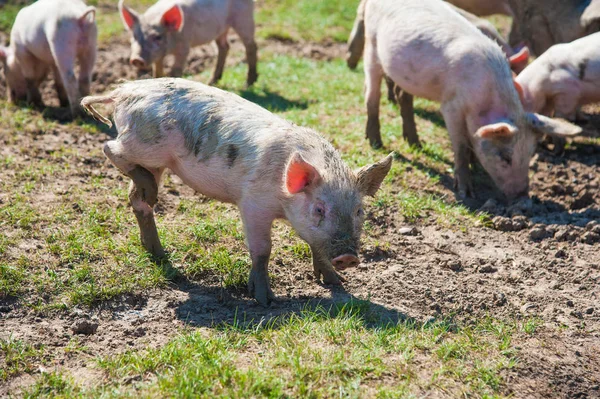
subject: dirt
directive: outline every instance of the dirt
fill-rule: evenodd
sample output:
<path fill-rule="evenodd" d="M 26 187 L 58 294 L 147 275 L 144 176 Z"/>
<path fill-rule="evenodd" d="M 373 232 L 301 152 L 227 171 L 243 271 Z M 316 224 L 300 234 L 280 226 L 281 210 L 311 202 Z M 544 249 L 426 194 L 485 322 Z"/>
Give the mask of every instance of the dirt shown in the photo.
<path fill-rule="evenodd" d="M 185 328 L 209 329 L 216 324 L 236 319 L 253 320 L 266 319 L 299 311 L 309 303 L 326 305 L 356 299 L 369 299 L 372 303 L 371 310 L 392 321 L 410 318 L 420 321 L 453 317 L 462 323 L 485 316 L 522 320 L 538 317 L 544 325 L 531 339 L 522 334 L 515 338 L 520 360 L 516 368 L 506 372 L 505 393 L 521 398 L 599 398 L 600 393 L 600 201 L 598 165 L 600 161 L 600 146 L 578 137 L 560 157 L 542 148 L 533 162 L 530 200 L 509 205 L 493 194 L 493 189 L 466 203 L 470 208 L 484 210 L 491 214 L 489 227 L 445 228 L 426 218 L 414 226 L 408 223 L 394 206 L 386 208 L 369 207 L 368 218 L 375 227 L 371 234 L 378 241 L 390 244 L 384 247 L 365 246 L 362 266 L 344 273 L 347 280 L 343 287 L 325 286 L 314 280 L 310 263 L 276 256 L 271 260 L 272 286 L 279 300 L 269 308 L 261 308 L 244 291 L 224 290 L 212 279 L 190 281 L 180 277 L 167 289 L 140 292 L 102 303 L 92 308 L 77 307 L 61 312 L 39 315 L 11 299 L 0 300 L 0 337 L 11 335 L 31 343 L 46 345 L 50 354 L 46 369 L 67 369 L 82 385 L 91 384 L 104 378 L 92 367 L 95 357 L 162 345 Z M 55 131 L 42 136 L 33 129 L 24 129 L 20 146 L 28 150 L 22 153 L 17 146 L 5 146 L 1 151 L 12 155 L 18 164 L 32 156 L 43 157 L 49 150 L 65 145 L 76 145 L 82 161 L 74 181 L 64 182 L 48 177 L 44 183 L 57 193 L 70 184 L 83 184 L 90 176 L 100 174 L 111 179 L 120 179 L 119 173 L 99 156 L 99 149 L 108 136 L 86 134 L 79 129 L 58 124 Z M 133 79 L 138 76 L 127 64 L 128 45 L 121 36 L 108 46 L 100 47 L 92 91 L 99 94 L 121 79 Z M 262 50 L 327 60 L 343 56 L 344 45 L 320 45 L 268 41 L 261 43 Z M 174 213 L 181 198 L 195 198 L 194 192 L 173 182 L 175 189 L 165 188 L 161 194 L 161 213 Z M 214 65 L 214 49 L 206 47 L 193 50 L 187 72 L 195 74 Z M 34 380 L 28 375 L 22 375 L 0 389 L 0 396 L 18 392 Z M 600 108 L 587 108 L 592 119 L 583 125 L 587 136 L 599 136 Z M 239 42 L 234 40 L 227 65 L 243 61 L 243 51 Z M 55 108 L 58 104 L 50 84 L 45 84 L 43 92 L 46 104 Z M 452 197 L 450 176 L 444 175 L 438 193 Z M 63 351 L 75 335 L 84 349 L 80 351 Z M 420 189 L 420 181 L 414 180 L 412 189 Z M 53 109 L 58 120 L 64 110 Z M 4 95 L 4 82 L 0 82 L 0 96 Z M 11 170 L 3 170 L 0 176 L 10 174 Z"/>

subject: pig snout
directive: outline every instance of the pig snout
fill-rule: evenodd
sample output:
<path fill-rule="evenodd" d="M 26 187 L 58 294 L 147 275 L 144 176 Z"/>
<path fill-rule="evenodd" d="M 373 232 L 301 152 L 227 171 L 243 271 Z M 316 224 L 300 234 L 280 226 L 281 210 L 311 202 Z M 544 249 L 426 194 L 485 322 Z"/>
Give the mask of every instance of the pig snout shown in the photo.
<path fill-rule="evenodd" d="M 347 268 L 355 267 L 359 265 L 360 261 L 356 255 L 350 254 L 345 254 L 338 256 L 331 261 L 334 267 L 339 270 L 343 270 Z"/>
<path fill-rule="evenodd" d="M 146 66 L 146 62 L 140 57 L 134 57 L 132 56 L 129 61 L 131 65 L 137 68 L 145 68 Z"/>

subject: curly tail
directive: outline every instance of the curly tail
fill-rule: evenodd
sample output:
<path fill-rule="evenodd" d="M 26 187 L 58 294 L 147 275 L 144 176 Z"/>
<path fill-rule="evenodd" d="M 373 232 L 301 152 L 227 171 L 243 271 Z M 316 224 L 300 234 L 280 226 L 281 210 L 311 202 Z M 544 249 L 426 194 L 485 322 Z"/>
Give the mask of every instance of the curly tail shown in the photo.
<path fill-rule="evenodd" d="M 114 98 L 112 94 L 102 96 L 90 96 L 84 97 L 81 101 L 81 106 L 93 117 L 97 120 L 102 122 L 106 124 L 110 127 L 112 127 L 112 122 L 107 118 L 100 114 L 91 104 L 99 103 L 106 104 L 114 102 Z"/>

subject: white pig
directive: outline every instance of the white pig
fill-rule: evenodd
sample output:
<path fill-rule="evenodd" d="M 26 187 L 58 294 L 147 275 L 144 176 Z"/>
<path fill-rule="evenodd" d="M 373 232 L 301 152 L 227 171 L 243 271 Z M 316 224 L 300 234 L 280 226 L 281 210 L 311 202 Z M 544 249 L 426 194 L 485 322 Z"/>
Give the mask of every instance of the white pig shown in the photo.
<path fill-rule="evenodd" d="M 257 47 L 254 39 L 255 27 L 253 15 L 253 0 L 160 0 L 148 9 L 144 14 L 140 15 L 124 5 L 124 0 L 119 0 L 119 8 L 124 25 L 132 35 L 130 63 L 137 68 L 145 68 L 152 65 L 154 78 L 164 76 L 163 62 L 166 55 L 173 54 L 175 59 L 169 75 L 177 77 L 181 76 L 191 47 L 208 43 L 214 40 L 218 49 L 218 57 L 214 73 L 209 84 L 214 84 L 221 78 L 229 46 L 227 37 L 230 26 L 236 31 L 245 46 L 248 65 L 247 86 L 253 85 L 258 76 L 256 68 L 257 60 Z"/>
<path fill-rule="evenodd" d="M 365 11 L 365 92 L 368 117 L 367 136 L 374 147 L 381 146 L 379 115 L 381 83 L 384 74 L 409 93 L 441 103 L 441 109 L 451 140 L 455 158 L 455 185 L 461 198 L 473 193 L 469 169 L 472 151 L 495 183 L 507 197 L 512 198 L 527 194 L 529 162 L 536 148 L 537 136 L 543 133 L 558 135 L 572 135 L 580 133 L 581 129 L 566 122 L 554 120 L 540 115 L 524 112 L 505 56 L 497 45 L 441 0 L 368 0 Z"/>
<path fill-rule="evenodd" d="M 600 31 L 567 44 L 558 44 L 551 47 L 533 62 L 516 78 L 516 82 L 521 86 L 525 110 L 532 112 L 538 112 L 548 116 L 556 116 L 572 120 L 576 118 L 577 109 L 586 104 L 600 101 Z"/>
<path fill-rule="evenodd" d="M 44 105 L 38 87 L 46 77 L 49 71 L 53 71 L 57 91 L 61 106 L 70 106 L 72 115 L 76 116 L 79 110 L 79 101 L 81 97 L 89 94 L 92 72 L 95 63 L 97 31 L 95 20 L 95 8 L 90 6 L 79 0 L 41 0 L 20 10 L 15 20 L 11 33 L 10 47 L 0 46 L 0 60 L 3 62 L 9 100 L 16 102 L 25 100 L 38 106 Z M 75 77 L 75 64 L 77 60 L 79 64 L 79 77 Z"/>
<path fill-rule="evenodd" d="M 253 266 L 249 278 L 249 290 L 260 304 L 267 305 L 274 297 L 269 284 L 267 268 L 271 250 L 271 225 L 275 218 L 287 219 L 296 231 L 311 247 L 316 278 L 323 276 L 325 283 L 339 284 L 341 280 L 333 268 L 341 269 L 356 266 L 364 214 L 361 200 L 364 195 L 374 195 L 391 166 L 391 154 L 381 161 L 353 172 L 349 170 L 336 150 L 322 137 L 310 129 L 299 127 L 281 119 L 262 108 L 233 94 L 203 84 L 182 79 L 162 78 L 125 83 L 108 95 L 83 98 L 82 106 L 100 120 L 111 123 L 90 106 L 95 103 L 115 103 L 114 117 L 119 136 L 105 145 L 104 152 L 114 165 L 132 179 L 129 198 L 138 222 L 144 247 L 156 257 L 164 254 L 154 223 L 153 207 L 157 201 L 157 192 L 164 169 L 168 168 L 196 191 L 215 199 L 236 204 L 240 209 Z"/>

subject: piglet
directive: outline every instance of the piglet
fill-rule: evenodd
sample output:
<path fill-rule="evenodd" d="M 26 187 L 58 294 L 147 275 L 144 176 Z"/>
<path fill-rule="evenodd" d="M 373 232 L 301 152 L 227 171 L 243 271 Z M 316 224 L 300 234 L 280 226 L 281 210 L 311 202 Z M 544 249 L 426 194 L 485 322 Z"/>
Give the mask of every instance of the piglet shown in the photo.
<path fill-rule="evenodd" d="M 580 128 L 571 124 L 524 111 L 506 58 L 500 48 L 448 5 L 438 0 L 368 0 L 365 9 L 365 93 L 368 118 L 365 130 L 372 146 L 381 146 L 379 115 L 381 83 L 384 74 L 410 94 L 440 102 L 443 116 L 451 139 L 454 156 L 455 185 L 461 198 L 473 194 L 470 172 L 471 153 L 475 155 L 495 183 L 509 199 L 528 194 L 528 180 L 529 162 L 535 150 L 538 136 L 545 133 L 556 135 L 573 135 L 581 132 Z"/>
<path fill-rule="evenodd" d="M 61 106 L 70 106 L 72 117 L 76 116 L 79 110 L 79 99 L 89 94 L 92 72 L 95 63 L 97 31 L 95 20 L 95 8 L 90 6 L 79 0 L 40 0 L 20 10 L 13 25 L 9 47 L 0 46 L 0 55 L 8 88 L 8 99 L 13 102 L 26 101 L 38 106 L 43 106 L 39 87 L 51 69 L 54 76 L 56 88 Z M 75 76 L 75 61 L 79 61 L 79 77 Z"/>
<path fill-rule="evenodd" d="M 189 52 L 192 47 L 208 43 L 214 40 L 218 49 L 218 58 L 210 84 L 214 84 L 221 78 L 229 47 L 227 37 L 229 29 L 233 28 L 239 35 L 245 47 L 248 65 L 247 86 L 252 85 L 257 79 L 257 47 L 254 39 L 255 27 L 253 15 L 253 0 L 160 0 L 141 15 L 124 5 L 124 0 L 119 0 L 119 9 L 125 28 L 132 34 L 130 63 L 137 68 L 143 69 L 152 66 L 154 77 L 164 77 L 163 62 L 166 55 L 174 54 L 174 63 L 169 75 L 177 77 L 182 75 Z"/>
<path fill-rule="evenodd" d="M 322 276 L 325 283 L 340 284 L 340 278 L 335 271 L 359 265 L 358 253 L 364 216 L 362 196 L 375 194 L 391 166 L 391 154 L 379 162 L 352 172 L 331 144 L 313 130 L 296 126 L 233 94 L 199 83 L 173 77 L 127 82 L 105 96 L 87 97 L 82 100 L 82 106 L 102 122 L 111 123 L 91 106 L 95 103 L 115 103 L 113 116 L 119 136 L 105 145 L 104 153 L 119 170 L 132 179 L 129 198 L 140 228 L 142 245 L 152 254 L 159 257 L 164 254 L 155 226 L 153 207 L 157 203 L 158 187 L 165 168 L 169 169 L 195 190 L 209 197 L 236 204 L 240 210 L 252 262 L 248 290 L 260 304 L 267 305 L 274 297 L 270 287 L 267 268 L 271 250 L 271 225 L 275 219 L 287 219 L 298 234 L 311 247 L 315 274 L 318 279 Z"/>

